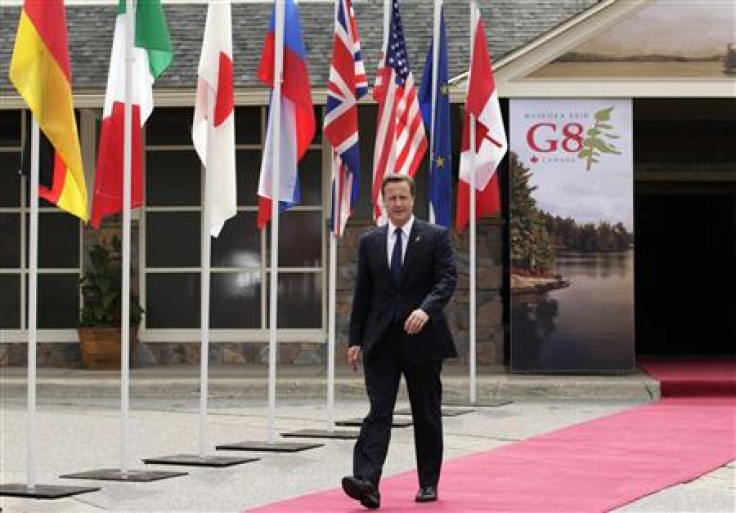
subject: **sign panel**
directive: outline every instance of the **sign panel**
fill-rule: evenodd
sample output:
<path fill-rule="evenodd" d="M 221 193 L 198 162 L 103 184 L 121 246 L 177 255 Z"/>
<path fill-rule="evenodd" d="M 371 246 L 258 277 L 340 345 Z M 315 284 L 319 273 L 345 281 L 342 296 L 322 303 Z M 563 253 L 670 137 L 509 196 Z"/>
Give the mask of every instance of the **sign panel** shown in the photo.
<path fill-rule="evenodd" d="M 591 99 L 579 100 L 557 99 L 512 99 L 510 105 L 511 131 L 511 218 L 510 222 L 511 278 L 511 370 L 553 372 L 625 371 L 634 369 L 634 278 L 632 110 L 630 99 Z"/>

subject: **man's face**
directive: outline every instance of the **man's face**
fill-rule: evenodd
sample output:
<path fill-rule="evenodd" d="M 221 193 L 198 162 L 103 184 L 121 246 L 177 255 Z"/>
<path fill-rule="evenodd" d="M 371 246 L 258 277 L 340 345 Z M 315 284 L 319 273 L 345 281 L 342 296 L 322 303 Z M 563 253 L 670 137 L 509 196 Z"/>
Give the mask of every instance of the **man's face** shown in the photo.
<path fill-rule="evenodd" d="M 413 211 L 414 201 L 409 184 L 405 182 L 389 182 L 385 187 L 383 194 L 383 198 L 388 217 L 396 227 L 402 227 L 411 218 Z"/>

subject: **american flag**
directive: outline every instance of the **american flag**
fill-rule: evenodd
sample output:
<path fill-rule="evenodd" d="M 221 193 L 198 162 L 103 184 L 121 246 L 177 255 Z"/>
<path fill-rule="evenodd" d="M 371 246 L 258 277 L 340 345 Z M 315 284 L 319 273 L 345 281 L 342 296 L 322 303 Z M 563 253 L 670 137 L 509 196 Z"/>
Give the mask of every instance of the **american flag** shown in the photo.
<path fill-rule="evenodd" d="M 381 184 L 385 173 L 406 174 L 413 176 L 422 160 L 428 146 L 422 119 L 414 81 L 409 65 L 398 1 L 394 0 L 391 9 L 389 31 L 385 36 L 383 52 L 377 73 L 373 95 L 379 106 L 374 154 L 373 181 L 373 193 L 374 217 L 378 224 L 383 224 L 386 220 L 381 192 Z"/>
<path fill-rule="evenodd" d="M 332 147 L 331 229 L 339 238 L 342 234 L 346 223 L 352 212 L 358 196 L 360 155 L 359 154 L 357 100 L 367 93 L 367 83 L 355 17 L 350 0 L 337 0 L 333 44 L 333 51 L 328 86 L 324 132 Z"/>

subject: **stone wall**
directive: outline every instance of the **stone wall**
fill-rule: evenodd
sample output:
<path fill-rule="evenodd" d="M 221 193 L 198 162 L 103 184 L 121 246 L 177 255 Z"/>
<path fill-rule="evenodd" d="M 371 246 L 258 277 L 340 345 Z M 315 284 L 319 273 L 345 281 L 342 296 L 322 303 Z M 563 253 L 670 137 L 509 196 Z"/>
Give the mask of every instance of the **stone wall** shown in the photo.
<path fill-rule="evenodd" d="M 200 342 L 138 343 L 132 344 L 130 361 L 133 368 L 152 366 L 198 366 L 200 362 Z M 212 341 L 209 348 L 209 365 L 268 365 L 268 344 L 263 342 L 216 343 Z M 37 367 L 83 368 L 79 344 L 73 343 L 37 343 Z M 325 366 L 327 346 L 322 343 L 279 343 L 278 354 L 278 365 L 308 366 L 313 365 Z M 27 345 L 23 343 L 0 344 L 0 366 L 27 366 Z M 342 353 L 338 353 L 338 365 L 342 357 Z"/>

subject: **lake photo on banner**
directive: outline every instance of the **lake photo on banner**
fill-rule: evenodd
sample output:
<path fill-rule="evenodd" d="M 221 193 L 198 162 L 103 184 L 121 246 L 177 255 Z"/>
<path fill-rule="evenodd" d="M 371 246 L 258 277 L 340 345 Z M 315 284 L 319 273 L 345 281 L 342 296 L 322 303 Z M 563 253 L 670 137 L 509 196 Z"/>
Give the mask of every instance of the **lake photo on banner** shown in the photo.
<path fill-rule="evenodd" d="M 630 99 L 596 98 L 577 99 L 535 98 L 531 99 L 512 99 L 510 103 L 511 141 L 509 156 L 510 186 L 509 248 L 510 252 L 510 350 L 511 370 L 519 372 L 578 372 L 625 373 L 634 371 L 634 244 L 632 104 Z"/>
<path fill-rule="evenodd" d="M 624 371 L 633 368 L 634 324 L 633 270 L 634 253 L 632 249 L 621 252 L 585 252 L 558 250 L 550 274 L 558 277 L 558 288 L 546 287 L 521 288 L 512 286 L 512 369 L 520 371 Z"/>

